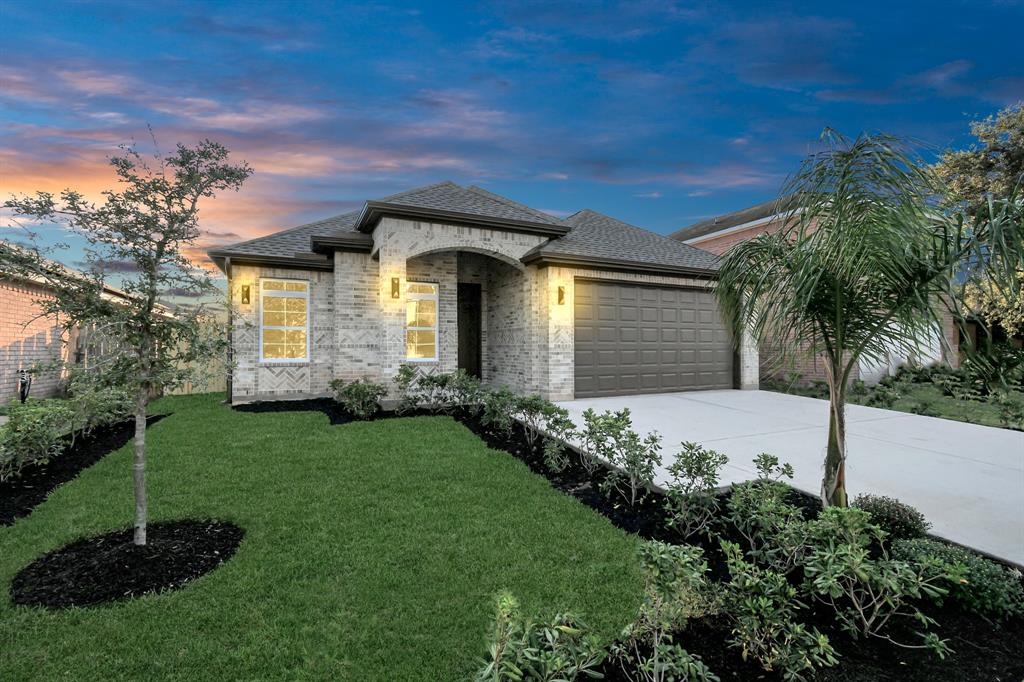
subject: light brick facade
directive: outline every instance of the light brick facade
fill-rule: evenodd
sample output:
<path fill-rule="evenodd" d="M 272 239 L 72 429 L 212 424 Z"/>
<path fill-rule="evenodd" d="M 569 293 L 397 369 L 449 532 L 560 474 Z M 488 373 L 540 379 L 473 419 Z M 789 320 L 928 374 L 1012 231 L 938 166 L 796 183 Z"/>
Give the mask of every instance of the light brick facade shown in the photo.
<path fill-rule="evenodd" d="M 65 351 L 64 335 L 57 320 L 52 317 L 42 317 L 38 301 L 48 297 L 46 289 L 36 283 L 7 280 L 0 280 L 0 401 L 5 403 L 17 396 L 18 380 L 18 370 L 31 369 L 34 365 L 60 359 Z M 34 374 L 31 392 L 32 397 L 51 397 L 59 392 L 60 376 L 58 372 Z"/>
<path fill-rule="evenodd" d="M 333 273 L 236 265 L 231 270 L 232 299 L 235 303 L 233 342 L 235 364 L 232 399 L 239 401 L 327 394 L 331 378 L 367 378 L 390 386 L 401 364 L 406 362 L 406 302 L 403 294 L 392 298 L 392 279 L 397 277 L 401 293 L 409 280 L 439 284 L 438 361 L 418 363 L 425 368 L 448 372 L 458 367 L 457 291 L 460 281 L 481 284 L 482 380 L 490 385 L 505 385 L 519 392 L 535 392 L 551 399 L 569 399 L 574 396 L 573 317 L 573 291 L 576 278 L 600 279 L 703 288 L 714 286 L 710 280 L 579 268 L 524 265 L 519 259 L 548 238 L 534 234 L 383 217 L 373 232 L 373 253 L 335 252 Z M 264 277 L 302 279 L 310 282 L 311 320 L 310 362 L 266 365 L 259 360 L 258 327 L 259 278 Z M 745 339 L 739 354 L 743 387 L 757 387 L 757 349 Z M 239 304 L 242 285 L 251 286 L 249 305 Z M 564 287 L 565 301 L 558 305 L 558 287 Z"/>

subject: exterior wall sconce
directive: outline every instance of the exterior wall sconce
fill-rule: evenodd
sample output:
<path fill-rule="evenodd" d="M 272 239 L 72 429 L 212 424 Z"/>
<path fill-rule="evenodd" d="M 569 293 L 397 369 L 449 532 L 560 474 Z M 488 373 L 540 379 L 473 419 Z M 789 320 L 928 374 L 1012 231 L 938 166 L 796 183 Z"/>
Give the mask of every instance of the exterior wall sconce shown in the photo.
<path fill-rule="evenodd" d="M 558 305 L 565 305 L 565 286 L 558 286 L 557 291 L 557 301 Z"/>
<path fill-rule="evenodd" d="M 250 285 L 242 285 L 241 290 L 241 303 L 247 306 L 250 302 Z"/>
<path fill-rule="evenodd" d="M 400 296 L 400 278 L 396 277 L 391 277 L 391 297 L 394 299 L 398 299 Z"/>

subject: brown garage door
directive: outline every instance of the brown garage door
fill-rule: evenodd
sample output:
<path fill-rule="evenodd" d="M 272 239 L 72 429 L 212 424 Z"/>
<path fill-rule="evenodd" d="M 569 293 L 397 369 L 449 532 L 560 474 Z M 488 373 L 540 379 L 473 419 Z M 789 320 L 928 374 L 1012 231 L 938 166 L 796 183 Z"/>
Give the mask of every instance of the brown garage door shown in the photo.
<path fill-rule="evenodd" d="M 707 389 L 733 388 L 733 349 L 713 293 L 693 289 L 658 287 L 590 280 L 575 280 L 575 396 L 583 397 Z"/>

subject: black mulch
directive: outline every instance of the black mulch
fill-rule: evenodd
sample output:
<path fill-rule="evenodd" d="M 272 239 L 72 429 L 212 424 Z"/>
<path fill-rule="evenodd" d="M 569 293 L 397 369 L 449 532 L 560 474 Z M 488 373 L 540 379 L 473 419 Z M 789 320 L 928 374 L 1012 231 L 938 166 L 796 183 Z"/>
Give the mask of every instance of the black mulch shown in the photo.
<path fill-rule="evenodd" d="M 348 412 L 336 401 L 330 398 L 316 398 L 312 399 L 272 401 L 260 401 L 232 406 L 235 411 L 251 413 L 302 412 L 316 411 L 324 414 L 329 418 L 331 425 L 341 425 L 361 420 L 354 417 Z M 393 411 L 380 411 L 373 416 L 372 421 L 399 417 L 407 417 L 434 413 L 424 410 L 417 410 L 399 414 Z"/>
<path fill-rule="evenodd" d="M 16 574 L 10 589 L 11 600 L 15 605 L 38 606 L 54 609 L 102 604 L 150 593 L 176 589 L 218 567 L 235 553 L 244 535 L 242 529 L 230 523 L 209 520 L 182 520 L 149 524 L 147 531 L 147 545 L 133 545 L 133 529 L 129 528 L 108 534 L 81 539 L 41 557 Z"/>
<path fill-rule="evenodd" d="M 69 436 L 64 439 L 69 444 L 62 453 L 45 464 L 26 467 L 18 477 L 0 483 L 0 526 L 13 524 L 16 519 L 30 514 L 34 508 L 40 504 L 59 486 L 77 477 L 81 472 L 130 441 L 134 434 L 134 421 L 128 421 L 96 428 L 90 435 L 75 437 L 73 447 Z M 166 415 L 156 415 L 148 418 L 148 426 L 154 424 Z"/>

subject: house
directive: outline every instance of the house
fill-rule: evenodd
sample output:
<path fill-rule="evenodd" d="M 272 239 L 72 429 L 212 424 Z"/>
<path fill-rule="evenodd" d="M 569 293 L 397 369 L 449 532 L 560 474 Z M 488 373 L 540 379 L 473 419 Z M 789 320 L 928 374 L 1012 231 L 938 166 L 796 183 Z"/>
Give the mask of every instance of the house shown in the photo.
<path fill-rule="evenodd" d="M 720 315 L 714 293 L 718 258 L 710 253 L 587 209 L 562 220 L 483 189 L 444 182 L 365 202 L 359 210 L 210 251 L 209 256 L 227 275 L 231 305 L 232 401 L 326 395 L 330 380 L 365 378 L 390 385 L 401 364 L 410 362 L 428 371 L 449 372 L 461 368 L 489 383 L 558 400 L 577 397 L 757 386 L 757 348 L 746 339 L 735 345 Z"/>
<path fill-rule="evenodd" d="M 791 219 L 795 208 L 784 199 L 765 202 L 734 212 L 710 218 L 681 229 L 669 235 L 673 239 L 722 256 L 737 244 L 760 235 L 777 233 L 783 226 L 788 215 Z M 941 332 L 944 340 L 940 339 L 938 330 L 932 338 L 922 340 L 919 351 L 912 358 L 894 351 L 885 363 L 875 364 L 867 360 L 862 360 L 850 380 L 862 379 L 871 385 L 883 377 L 894 374 L 901 365 L 911 362 L 926 365 L 942 361 L 954 367 L 959 366 L 959 332 L 952 315 L 947 313 L 944 318 Z M 806 352 L 783 352 L 785 340 L 762 342 L 760 350 L 761 377 L 775 376 L 784 378 L 797 373 L 804 381 L 826 380 L 826 365 L 821 356 Z"/>

